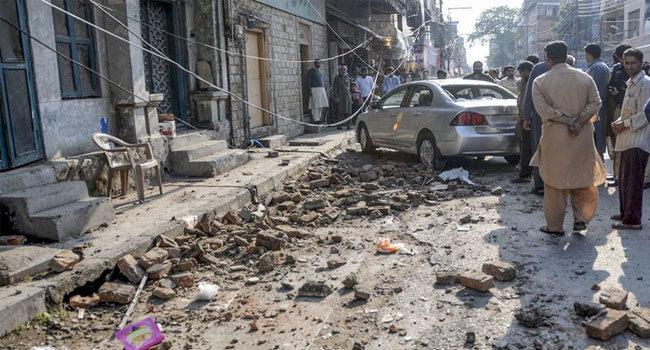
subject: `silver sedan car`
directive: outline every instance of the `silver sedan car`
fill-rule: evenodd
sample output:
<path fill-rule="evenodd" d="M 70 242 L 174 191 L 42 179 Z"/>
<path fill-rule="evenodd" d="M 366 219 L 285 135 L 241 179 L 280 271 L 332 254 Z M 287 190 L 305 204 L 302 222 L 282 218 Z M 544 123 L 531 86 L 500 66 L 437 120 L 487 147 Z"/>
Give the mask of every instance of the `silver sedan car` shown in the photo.
<path fill-rule="evenodd" d="M 502 156 L 511 164 L 519 163 L 519 144 L 515 132 L 518 116 L 516 95 L 498 85 L 492 83 L 472 80 L 451 79 L 441 80 L 418 81 L 404 84 L 390 91 L 380 100 L 372 104 L 369 111 L 359 116 L 356 127 L 357 138 L 364 152 L 371 152 L 377 147 L 386 147 L 413 154 L 417 154 L 421 162 L 436 169 L 443 169 L 446 158 L 460 156 Z"/>

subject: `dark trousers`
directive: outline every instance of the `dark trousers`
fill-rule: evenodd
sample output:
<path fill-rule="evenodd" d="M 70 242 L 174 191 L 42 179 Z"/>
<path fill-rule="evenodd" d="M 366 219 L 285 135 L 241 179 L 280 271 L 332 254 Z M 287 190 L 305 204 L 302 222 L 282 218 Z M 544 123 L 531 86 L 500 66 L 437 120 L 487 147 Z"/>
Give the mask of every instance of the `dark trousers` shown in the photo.
<path fill-rule="evenodd" d="M 531 123 L 531 140 L 532 154 L 536 151 L 542 135 L 542 124 L 541 120 L 539 116 L 533 116 Z M 534 177 L 534 187 L 537 189 L 543 189 L 544 185 L 543 181 L 539 173 L 539 167 L 534 167 L 533 175 Z"/>
<path fill-rule="evenodd" d="M 533 153 L 532 149 L 531 132 L 530 130 L 525 130 L 523 126 L 521 121 L 518 126 L 519 127 L 520 155 L 520 169 L 519 178 L 526 178 L 530 177 L 533 173 L 533 168 L 529 164 L 531 160 Z"/>
<path fill-rule="evenodd" d="M 619 183 L 620 212 L 623 224 L 633 225 L 637 225 L 641 224 L 642 212 L 642 206 L 644 186 L 644 176 L 649 154 L 638 148 L 632 148 L 617 154 L 620 156 Z"/>

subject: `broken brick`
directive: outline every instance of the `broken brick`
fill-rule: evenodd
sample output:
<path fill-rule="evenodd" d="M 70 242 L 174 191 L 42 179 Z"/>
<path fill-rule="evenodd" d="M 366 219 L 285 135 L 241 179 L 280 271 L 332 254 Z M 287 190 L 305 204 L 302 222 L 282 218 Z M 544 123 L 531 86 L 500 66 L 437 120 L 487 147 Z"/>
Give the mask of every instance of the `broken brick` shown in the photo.
<path fill-rule="evenodd" d="M 513 280 L 516 276 L 516 271 L 515 267 L 511 264 L 506 262 L 500 261 L 491 261 L 483 264 L 482 269 L 483 272 L 494 277 L 496 280 L 503 281 L 509 281 Z"/>
<path fill-rule="evenodd" d="M 147 269 L 152 266 L 163 262 L 168 256 L 167 250 L 161 248 L 155 247 L 149 251 L 138 260 L 139 265 L 145 269 Z"/>
<path fill-rule="evenodd" d="M 122 275 L 124 275 L 131 283 L 136 284 L 140 282 L 144 276 L 145 272 L 138 264 L 134 257 L 130 254 L 127 254 L 118 261 L 117 265 Z"/>
<path fill-rule="evenodd" d="M 178 286 L 182 288 L 190 288 L 194 286 L 194 276 L 189 272 L 182 272 L 169 276 L 169 279 L 173 281 Z"/>
<path fill-rule="evenodd" d="M 261 246 L 267 248 L 271 250 L 281 250 L 287 243 L 287 241 L 281 238 L 272 235 L 267 233 L 259 233 L 256 238 L 255 242 L 256 246 Z"/>
<path fill-rule="evenodd" d="M 153 296 L 162 300 L 167 300 L 172 298 L 176 296 L 176 292 L 173 289 L 161 287 L 156 287 L 153 292 Z"/>
<path fill-rule="evenodd" d="M 609 288 L 601 292 L 599 299 L 600 303 L 610 308 L 618 310 L 622 310 L 626 309 L 626 304 L 629 292 L 616 288 Z"/>
<path fill-rule="evenodd" d="M 650 308 L 639 308 L 639 309 L 628 313 L 629 322 L 628 329 L 641 338 L 650 338 Z"/>
<path fill-rule="evenodd" d="M 330 185 L 330 183 L 329 179 L 318 179 L 316 180 L 310 181 L 308 184 L 310 188 L 313 188 L 326 187 Z"/>
<path fill-rule="evenodd" d="M 70 307 L 75 308 L 88 308 L 96 306 L 100 300 L 99 296 L 94 293 L 90 296 L 84 296 L 77 295 L 70 297 L 69 302 Z"/>
<path fill-rule="evenodd" d="M 615 310 L 610 309 L 604 314 L 586 325 L 587 336 L 601 340 L 606 341 L 612 337 L 624 331 L 628 326 L 629 319 L 627 313 L 623 311 Z"/>
<path fill-rule="evenodd" d="M 481 273 L 476 273 L 468 272 L 460 275 L 459 278 L 460 283 L 466 287 L 473 289 L 478 291 L 485 292 L 489 291 L 489 289 L 494 287 L 494 277 Z"/>
<path fill-rule="evenodd" d="M 166 262 L 161 264 L 157 264 L 152 266 L 146 270 L 146 272 L 149 278 L 156 280 L 164 278 L 168 275 L 172 268 L 172 263 L 168 261 Z"/>
<path fill-rule="evenodd" d="M 459 274 L 455 272 L 451 272 L 444 271 L 440 272 L 436 272 L 436 280 L 435 284 L 440 285 L 445 285 L 454 284 L 459 282 Z"/>
<path fill-rule="evenodd" d="M 79 255 L 70 250 L 66 250 L 57 254 L 50 260 L 49 265 L 50 269 L 51 269 L 58 273 L 65 271 L 71 268 L 75 265 L 80 261 Z"/>
<path fill-rule="evenodd" d="M 134 296 L 136 291 L 134 286 L 128 284 L 111 282 L 105 282 L 98 291 L 98 295 L 101 302 L 109 302 L 122 304 L 126 304 L 130 302 Z"/>

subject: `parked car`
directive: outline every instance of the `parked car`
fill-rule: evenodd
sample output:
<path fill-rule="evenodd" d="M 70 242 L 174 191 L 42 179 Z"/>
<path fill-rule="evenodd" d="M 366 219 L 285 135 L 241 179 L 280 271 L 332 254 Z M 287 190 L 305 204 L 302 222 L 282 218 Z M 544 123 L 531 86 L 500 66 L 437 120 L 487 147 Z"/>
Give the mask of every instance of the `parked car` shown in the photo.
<path fill-rule="evenodd" d="M 371 104 L 371 110 L 359 116 L 356 127 L 357 138 L 364 152 L 371 152 L 377 147 L 386 147 L 413 154 L 417 154 L 421 162 L 436 169 L 443 169 L 446 158 L 460 156 L 503 156 L 510 164 L 517 164 L 519 160 L 519 144 L 515 132 L 518 116 L 516 95 L 493 83 L 471 80 L 451 79 L 443 80 L 417 81 L 401 85 L 386 93 L 380 101 Z"/>

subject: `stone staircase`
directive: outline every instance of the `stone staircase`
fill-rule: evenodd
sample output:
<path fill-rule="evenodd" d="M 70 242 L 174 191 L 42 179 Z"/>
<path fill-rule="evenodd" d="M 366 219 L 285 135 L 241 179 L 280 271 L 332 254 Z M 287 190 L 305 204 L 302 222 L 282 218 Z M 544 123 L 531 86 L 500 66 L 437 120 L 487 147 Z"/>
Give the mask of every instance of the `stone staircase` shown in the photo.
<path fill-rule="evenodd" d="M 57 182 L 57 167 L 47 164 L 43 164 L 19 169 L 4 173 L 0 177 L 0 204 L 4 210 L 0 211 L 1 221 L 10 225 L 11 229 L 26 235 L 56 241 L 62 241 L 70 236 L 77 235 L 111 221 L 114 217 L 114 209 L 109 199 L 104 197 L 90 197 L 85 181 L 75 181 Z"/>
<path fill-rule="evenodd" d="M 186 177 L 213 177 L 220 174 L 247 163 L 250 158 L 249 154 L 244 150 L 236 149 L 229 149 L 226 141 L 213 139 L 207 132 L 194 132 L 180 135 L 171 142 L 171 151 L 170 155 L 171 171 L 174 175 Z"/>

